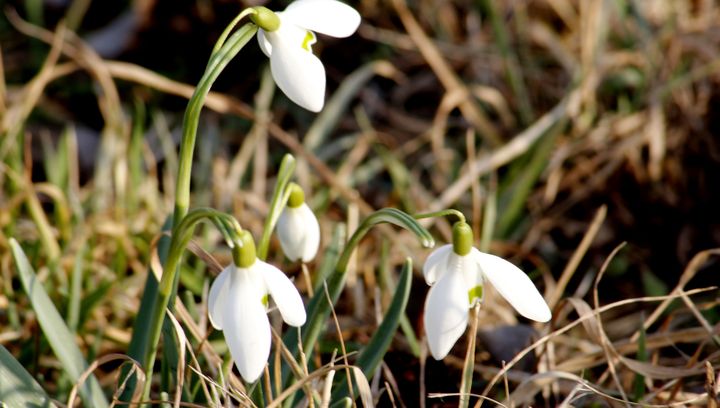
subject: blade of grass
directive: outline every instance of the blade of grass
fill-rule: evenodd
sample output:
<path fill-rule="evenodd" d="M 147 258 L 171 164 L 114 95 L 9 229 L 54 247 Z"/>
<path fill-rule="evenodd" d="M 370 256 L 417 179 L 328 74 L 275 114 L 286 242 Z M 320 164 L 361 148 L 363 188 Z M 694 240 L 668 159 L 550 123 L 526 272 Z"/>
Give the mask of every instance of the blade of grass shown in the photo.
<path fill-rule="evenodd" d="M 379 224 L 388 223 L 404 228 L 414 233 L 424 247 L 434 247 L 434 241 L 430 233 L 411 216 L 404 212 L 393 208 L 385 208 L 377 211 L 366 218 L 352 236 L 342 252 L 334 271 L 329 278 L 327 285 L 332 304 L 336 303 L 344 287 L 348 269 L 348 262 L 355 248 L 371 228 Z M 318 291 L 307 306 L 307 320 L 302 329 L 302 346 L 305 354 L 312 350 L 329 315 L 331 305 L 325 298 L 324 293 Z M 291 330 L 282 339 L 295 356 L 298 351 L 298 331 Z M 285 385 L 289 379 L 289 372 L 283 376 Z"/>
<path fill-rule="evenodd" d="M 396 332 L 406 308 L 409 298 L 412 281 L 412 260 L 408 257 L 403 265 L 399 283 L 394 295 L 391 303 L 380 325 L 365 348 L 360 352 L 356 361 L 355 366 L 361 370 L 367 379 L 371 379 L 387 351 Z M 335 392 L 333 392 L 332 400 L 336 401 L 346 396 L 348 389 L 343 378 L 338 385 L 334 386 Z"/>
<path fill-rule="evenodd" d="M 84 260 L 87 248 L 84 244 L 80 251 L 77 253 L 73 267 L 71 278 L 70 291 L 68 298 L 67 315 L 67 323 L 68 327 L 72 332 L 76 332 L 79 326 L 80 316 L 80 309 L 82 297 L 82 280 L 84 264 Z"/>
<path fill-rule="evenodd" d="M 76 343 L 73 335 L 68 328 L 41 284 L 37 279 L 34 271 L 18 242 L 11 238 L 10 243 L 16 267 L 24 288 L 36 313 L 38 321 L 50 345 L 67 374 L 76 382 L 80 379 L 88 365 Z M 80 393 L 87 404 L 98 408 L 107 407 L 108 403 L 97 379 L 91 375 L 81 388 Z"/>
<path fill-rule="evenodd" d="M 27 407 L 31 408 L 40 407 L 57 407 L 52 402 L 50 398 L 35 380 L 4 346 L 0 345 L 0 400 L 3 406 L 12 407 Z"/>
<path fill-rule="evenodd" d="M 381 260 L 378 272 L 379 278 L 387 293 L 395 293 L 397 290 L 397 284 L 394 280 L 393 276 L 388 269 L 388 264 L 390 241 L 384 239 L 381 248 Z M 400 327 L 405 337 L 411 352 L 415 357 L 419 358 L 421 352 L 420 343 L 412 325 L 406 314 L 404 312 L 400 317 Z"/>
<path fill-rule="evenodd" d="M 645 381 L 645 376 L 640 373 L 636 373 L 633 386 L 634 401 L 640 401 L 644 397 L 646 392 Z M 647 362 L 646 337 L 646 333 L 645 329 L 641 325 L 640 331 L 640 335 L 638 341 L 638 348 L 636 354 L 637 360 L 643 362 Z"/>
<path fill-rule="evenodd" d="M 534 187 L 548 163 L 549 158 L 552 153 L 556 138 L 564 127 L 565 120 L 562 120 L 549 130 L 545 137 L 538 143 L 532 151 L 531 156 L 528 163 L 517 162 L 516 166 L 521 166 L 519 173 L 510 186 L 503 192 L 499 202 L 505 204 L 500 206 L 503 210 L 497 221 L 496 232 L 497 236 L 502 237 L 508 236 L 521 220 L 521 217 L 525 210 L 528 196 L 534 191 Z"/>
<path fill-rule="evenodd" d="M 499 15 L 496 9 L 496 2 L 488 0 L 478 0 L 479 6 L 488 15 L 497 43 L 497 47 L 503 58 L 506 69 L 504 70 L 507 76 L 507 80 L 516 96 L 518 103 L 519 116 L 523 125 L 529 125 L 534 119 L 534 114 L 532 106 L 530 102 L 529 94 L 522 76 L 519 62 L 517 56 L 513 51 L 513 47 L 510 43 L 510 34 L 507 24 Z"/>

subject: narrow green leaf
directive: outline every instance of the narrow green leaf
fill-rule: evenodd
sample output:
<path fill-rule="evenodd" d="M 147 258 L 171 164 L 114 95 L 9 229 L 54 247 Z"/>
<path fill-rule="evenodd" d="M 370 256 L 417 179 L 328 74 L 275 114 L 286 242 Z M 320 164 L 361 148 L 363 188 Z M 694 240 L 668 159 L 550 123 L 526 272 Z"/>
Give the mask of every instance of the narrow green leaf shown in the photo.
<path fill-rule="evenodd" d="M 55 407 L 46 393 L 36 381 L 10 353 L 4 346 L 0 345 L 0 402 L 3 406 L 12 407 L 27 407 L 31 408 L 42 407 Z"/>
<path fill-rule="evenodd" d="M 75 260 L 71 277 L 70 292 L 68 297 L 67 318 L 67 324 L 71 332 L 76 332 L 79 326 L 80 314 L 80 309 L 82 297 L 82 279 L 84 264 L 84 258 L 88 247 L 84 246 L 78 253 Z"/>
<path fill-rule="evenodd" d="M 513 229 L 517 227 L 526 212 L 527 200 L 549 162 L 549 157 L 553 153 L 556 139 L 566 124 L 566 120 L 561 120 L 549 129 L 525 157 L 514 162 L 511 171 L 510 183 L 502 192 L 497 203 L 497 208 L 502 208 L 502 214 L 498 217 L 496 227 L 496 236 L 505 237 L 512 233 Z"/>
<path fill-rule="evenodd" d="M 390 345 L 401 319 L 405 312 L 409 297 L 412 281 L 412 260 L 408 257 L 403 266 L 399 282 L 390 305 L 379 327 L 367 345 L 359 354 L 355 365 L 362 369 L 368 379 L 372 379 L 375 371 Z"/>
<path fill-rule="evenodd" d="M 46 336 L 47 340 L 64 369 L 73 381 L 78 382 L 81 376 L 89 367 L 76 343 L 73 335 L 70 331 L 41 284 L 37 279 L 35 273 L 22 249 L 15 239 L 11 239 L 10 243 L 16 267 L 21 279 L 24 288 L 31 302 L 41 328 Z M 109 406 L 99 383 L 94 375 L 90 375 L 80 388 L 80 393 L 87 405 L 99 408 Z"/>
<path fill-rule="evenodd" d="M 364 65 L 357 69 L 345 78 L 338 89 L 327 102 L 323 110 L 319 113 L 311 126 L 305 134 L 303 141 L 304 147 L 310 151 L 314 151 L 317 147 L 322 145 L 333 130 L 337 128 L 338 123 L 342 118 L 349 105 L 358 93 L 366 84 L 371 79 L 376 75 L 386 75 L 396 70 L 388 61 L 378 60 Z"/>
<path fill-rule="evenodd" d="M 353 234 L 344 248 L 334 271 L 329 278 L 327 285 L 331 303 L 335 304 L 343 290 L 347 273 L 347 268 L 352 252 L 371 228 L 379 224 L 388 223 L 404 228 L 413 233 L 424 247 L 434 247 L 434 241 L 430 233 L 411 216 L 400 210 L 393 208 L 383 208 L 366 217 Z M 307 306 L 307 320 L 302 329 L 302 347 L 307 354 L 314 346 L 330 313 L 331 304 L 328 303 L 325 293 L 318 291 Z M 283 341 L 291 352 L 296 356 L 298 349 L 297 331 L 291 330 L 283 337 Z M 289 370 L 284 377 L 284 384 L 289 380 Z"/>
<path fill-rule="evenodd" d="M 291 154 L 286 154 L 283 158 L 278 172 L 277 179 L 273 193 L 268 214 L 265 223 L 262 235 L 258 245 L 257 255 L 259 259 L 264 260 L 267 258 L 267 253 L 271 235 L 277 221 L 286 203 L 285 192 L 296 166 L 295 158 Z"/>
<path fill-rule="evenodd" d="M 412 280 L 412 262 L 410 258 L 407 258 L 403 266 L 399 282 L 390 305 L 380 325 L 365 348 L 359 354 L 355 364 L 365 375 L 368 379 L 372 379 L 376 370 L 386 353 L 396 332 L 406 308 L 409 298 Z M 334 386 L 334 391 L 331 400 L 336 401 L 347 395 L 348 389 L 346 382 L 346 377 L 342 377 L 339 381 L 339 385 Z"/>

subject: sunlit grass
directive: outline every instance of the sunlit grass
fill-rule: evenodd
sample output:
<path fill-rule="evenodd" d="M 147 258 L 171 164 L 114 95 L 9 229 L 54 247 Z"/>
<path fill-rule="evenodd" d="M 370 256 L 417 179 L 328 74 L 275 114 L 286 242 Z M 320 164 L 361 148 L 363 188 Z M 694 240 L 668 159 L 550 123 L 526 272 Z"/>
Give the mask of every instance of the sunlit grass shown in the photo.
<path fill-rule="evenodd" d="M 717 215 L 709 210 L 719 173 L 713 135 L 720 77 L 720 8 L 712 2 L 540 1 L 533 2 L 409 3 L 394 1 L 356 4 L 365 20 L 351 45 L 328 43 L 323 51 L 331 80 L 325 109 L 317 116 L 298 110 L 279 94 L 259 60 L 242 63 L 258 65 L 245 94 L 212 91 L 206 100 L 193 173 L 192 204 L 229 212 L 257 237 L 261 237 L 283 155 L 290 152 L 298 159 L 294 176 L 321 221 L 321 254 L 305 268 L 285 260 L 274 237 L 269 242 L 268 261 L 288 271 L 308 303 L 313 294 L 328 294 L 313 345 L 307 354 L 296 354 L 303 335 L 271 315 L 274 330 L 273 349 L 265 375 L 254 386 L 241 382 L 221 335 L 207 321 L 208 286 L 232 257 L 222 236 L 213 227 L 199 227 L 182 265 L 172 324 L 163 335 L 176 340 L 185 356 L 157 357 L 150 400 L 219 406 L 227 403 L 326 406 L 352 393 L 358 405 L 407 406 L 457 405 L 461 390 L 470 390 L 469 404 L 612 406 L 711 405 L 716 398 L 720 340 L 717 288 L 717 250 L 694 238 L 713 228 Z M 102 58 L 63 25 L 47 30 L 25 22 L 11 9 L 3 38 L 0 74 L 0 401 L 10 405 L 19 398 L 61 406 L 80 399 L 93 407 L 98 387 L 111 402 L 128 387 L 120 374 L 135 366 L 127 355 L 147 273 L 162 273 L 158 252 L 164 222 L 172 212 L 181 113 L 156 102 L 157 95 L 177 100 L 190 98 L 195 85 L 137 64 Z M 466 214 L 482 249 L 505 257 L 528 272 L 553 310 L 551 324 L 533 324 L 534 336 L 511 331 L 516 341 L 504 343 L 502 327 L 525 324 L 490 287 L 478 315 L 478 343 L 461 340 L 441 363 L 429 358 L 420 321 L 427 288 L 419 272 L 428 253 L 409 232 L 380 227 L 361 240 L 348 262 L 343 284 L 330 280 L 346 241 L 367 216 L 386 206 L 414 214 L 454 207 Z M 667 259 L 666 248 L 640 246 L 633 231 L 657 215 L 641 206 L 659 202 L 690 215 L 696 206 L 706 211 L 695 219 L 666 220 L 685 226 L 674 240 L 679 266 L 659 267 L 652 259 Z M 57 105 L 66 97 L 87 97 L 81 89 L 92 89 L 101 123 L 88 132 L 84 114 Z M 451 221 L 440 218 L 421 221 L 440 245 L 449 242 Z M 371 340 L 381 326 L 390 351 L 381 362 L 373 360 Z M 37 2 L 28 2 L 22 16 L 35 24 L 43 21 Z M 83 1 L 73 7 L 73 25 L 82 20 Z M 396 320 L 385 322 L 382 316 L 400 307 Z M 366 54 L 344 52 L 343 47 L 356 47 Z M 161 364 L 173 368 L 172 375 L 160 371 Z M 28 54 L 43 57 L 33 66 Z"/>

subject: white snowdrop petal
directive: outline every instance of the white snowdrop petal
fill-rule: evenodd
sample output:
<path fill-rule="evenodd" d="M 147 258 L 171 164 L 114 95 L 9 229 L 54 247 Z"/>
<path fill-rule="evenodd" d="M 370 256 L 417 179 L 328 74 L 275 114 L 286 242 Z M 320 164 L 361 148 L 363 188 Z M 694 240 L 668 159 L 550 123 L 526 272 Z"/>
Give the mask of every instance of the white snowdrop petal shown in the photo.
<path fill-rule="evenodd" d="M 277 231 L 281 246 L 287 257 L 292 261 L 300 259 L 304 262 L 310 262 L 315 256 L 319 247 L 320 237 L 319 223 L 312 211 L 306 203 L 302 203 L 298 208 L 286 207 L 285 208 L 278 219 L 277 226 Z"/>
<path fill-rule="evenodd" d="M 261 281 L 255 270 L 240 269 L 231 277 L 230 288 L 231 296 L 228 296 L 227 303 L 228 307 L 223 315 L 224 335 L 234 361 L 245 382 L 255 382 L 261 375 L 269 356 L 271 344 L 271 331 L 266 311 L 261 299 L 264 295 Z M 256 268 L 257 263 L 251 267 Z"/>
<path fill-rule="evenodd" d="M 464 332 L 467 326 L 469 305 L 466 285 L 462 274 L 450 271 L 442 276 L 430 289 L 425 303 L 424 324 L 430 350 L 434 358 L 438 360 L 443 359 L 449 352 L 457 340 Z"/>
<path fill-rule="evenodd" d="M 310 30 L 334 37 L 341 38 L 347 37 L 353 34 L 357 29 L 361 20 L 360 14 L 353 8 L 339 1 L 333 0 L 296 0 L 287 7 L 283 13 L 285 18 L 306 29 Z"/>
<path fill-rule="evenodd" d="M 431 252 L 431 253 L 426 260 L 423 266 L 423 273 L 425 280 L 428 285 L 434 284 L 437 279 L 439 279 L 446 270 L 448 256 L 452 250 L 452 244 L 448 244 L 440 247 Z"/>
<path fill-rule="evenodd" d="M 226 307 L 229 284 L 228 278 L 235 268 L 234 265 L 230 265 L 223 270 L 216 278 L 211 285 L 208 297 L 208 313 L 209 319 L 213 327 L 218 330 L 222 330 L 223 313 Z"/>
<path fill-rule="evenodd" d="M 302 252 L 301 258 L 303 262 L 309 262 L 316 256 L 320 242 L 320 229 L 318 220 L 310 208 L 305 202 L 299 207 L 297 209 L 300 214 L 300 218 L 303 220 L 304 236 Z"/>
<path fill-rule="evenodd" d="M 462 271 L 467 287 L 470 289 L 483 284 L 483 273 L 477 261 L 477 256 L 472 252 L 480 252 L 473 248 L 471 250 L 471 254 L 464 256 L 457 256 L 457 269 Z"/>
<path fill-rule="evenodd" d="M 295 326 L 300 326 L 304 324 L 306 320 L 306 315 L 305 308 L 300 295 L 296 288 L 287 276 L 277 268 L 260 260 L 254 265 L 263 278 L 268 291 L 279 310 L 285 322 L 290 325 Z"/>
<path fill-rule="evenodd" d="M 320 60 L 311 53 L 298 46 L 286 42 L 286 38 L 277 37 L 277 41 L 273 41 L 273 49 L 270 57 L 272 75 L 279 88 L 295 103 L 313 112 L 319 112 L 324 105 L 325 89 L 325 70 Z"/>
<path fill-rule="evenodd" d="M 503 297 L 524 317 L 540 322 L 548 322 L 551 318 L 551 312 L 543 297 L 525 273 L 513 264 L 499 257 L 481 252 L 473 248 L 473 255 L 481 269 L 484 276 Z"/>
<path fill-rule="evenodd" d="M 270 57 L 272 53 L 272 45 L 268 39 L 264 30 L 260 29 L 259 29 L 257 33 L 257 38 L 260 48 L 264 54 L 268 57 Z"/>
<path fill-rule="evenodd" d="M 278 236 L 283 252 L 289 260 L 296 261 L 302 257 L 302 227 L 301 222 L 296 215 L 294 209 L 286 207 L 281 213 L 278 219 L 276 228 Z"/>

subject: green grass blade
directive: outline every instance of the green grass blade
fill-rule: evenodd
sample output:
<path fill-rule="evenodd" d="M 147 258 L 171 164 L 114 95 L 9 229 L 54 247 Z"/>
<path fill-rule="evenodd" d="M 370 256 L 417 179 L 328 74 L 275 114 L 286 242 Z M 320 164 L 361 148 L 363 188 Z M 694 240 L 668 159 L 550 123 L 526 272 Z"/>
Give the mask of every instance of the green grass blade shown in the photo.
<path fill-rule="evenodd" d="M 29 373 L 24 368 L 9 352 L 4 346 L 0 345 L 0 401 L 3 406 L 12 407 L 27 407 L 31 408 L 42 407 L 55 407 L 46 393 Z"/>
<path fill-rule="evenodd" d="M 317 116 L 315 120 L 304 136 L 303 143 L 306 149 L 310 151 L 314 151 L 325 142 L 333 130 L 337 129 L 338 124 L 342 118 L 344 113 L 357 94 L 366 86 L 368 81 L 376 75 L 389 76 L 386 74 L 391 74 L 395 69 L 388 61 L 381 60 L 368 63 L 357 69 L 344 79 L 337 90 L 326 103 L 324 108 Z"/>
<path fill-rule="evenodd" d="M 84 263 L 84 259 L 86 252 L 86 246 L 85 245 L 77 255 L 73 267 L 71 278 L 70 293 L 68 297 L 67 316 L 67 325 L 71 332 L 77 332 L 79 326 L 82 295 L 82 282 Z"/>
<path fill-rule="evenodd" d="M 21 279 L 24 288 L 31 302 L 41 328 L 46 335 L 47 340 L 64 369 L 73 381 L 77 382 L 88 366 L 80 350 L 76 345 L 74 337 L 68 328 L 41 284 L 37 279 L 33 269 L 19 244 L 12 238 L 10 243 L 16 267 Z M 87 405 L 99 408 L 107 407 L 108 403 L 104 395 L 99 383 L 94 375 L 90 375 L 80 388 L 80 393 Z"/>
<path fill-rule="evenodd" d="M 360 353 L 355 365 L 362 369 L 368 379 L 372 379 L 373 375 L 375 371 L 390 345 L 393 337 L 399 325 L 401 318 L 404 314 L 409 298 L 410 291 L 412 284 L 412 260 L 408 257 L 404 263 L 400 278 L 399 283 L 396 289 L 391 303 L 380 325 L 368 344 Z"/>
<path fill-rule="evenodd" d="M 283 158 L 278 172 L 277 179 L 270 205 L 270 208 L 265 223 L 262 236 L 259 242 L 257 253 L 258 258 L 262 260 L 266 259 L 271 234 L 283 209 L 286 204 L 285 192 L 294 171 L 296 161 L 292 155 L 286 154 Z"/>
<path fill-rule="evenodd" d="M 354 249 L 371 228 L 379 224 L 388 223 L 401 227 L 413 233 L 424 247 L 431 247 L 435 245 L 431 234 L 411 216 L 400 210 L 392 208 L 383 208 L 373 213 L 366 218 L 351 237 L 342 252 L 335 269 L 329 278 L 327 284 L 328 292 L 333 306 L 337 301 L 344 287 L 347 274 L 347 266 Z M 307 320 L 302 329 L 302 347 L 307 354 L 312 350 L 330 313 L 331 305 L 323 292 L 318 291 L 307 305 Z M 283 341 L 291 352 L 296 355 L 298 351 L 298 344 L 297 331 L 291 330 L 283 337 Z M 283 383 L 287 384 L 289 377 L 289 371 L 284 375 Z"/>
<path fill-rule="evenodd" d="M 554 150 L 556 140 L 565 125 L 565 121 L 560 121 L 547 132 L 528 154 L 528 162 L 517 161 L 514 165 L 518 172 L 512 181 L 502 193 L 502 197 L 498 201 L 497 207 L 503 209 L 501 214 L 498 218 L 496 228 L 496 237 L 507 237 L 520 222 L 526 211 L 527 200 L 548 164 L 550 156 Z"/>
<path fill-rule="evenodd" d="M 386 353 L 397 330 L 401 320 L 404 315 L 409 298 L 412 280 L 412 262 L 410 258 L 407 258 L 403 266 L 399 282 L 390 305 L 380 325 L 365 348 L 359 354 L 355 364 L 356 367 L 360 368 L 368 379 L 372 379 L 376 370 Z M 346 382 L 346 378 L 342 377 L 339 384 L 334 387 L 334 391 L 331 400 L 336 401 L 347 395 L 348 389 Z"/>

